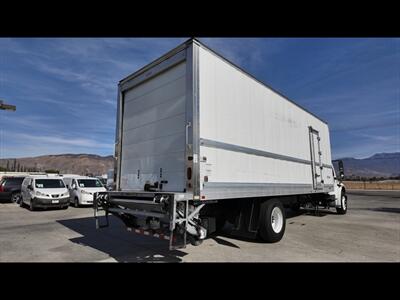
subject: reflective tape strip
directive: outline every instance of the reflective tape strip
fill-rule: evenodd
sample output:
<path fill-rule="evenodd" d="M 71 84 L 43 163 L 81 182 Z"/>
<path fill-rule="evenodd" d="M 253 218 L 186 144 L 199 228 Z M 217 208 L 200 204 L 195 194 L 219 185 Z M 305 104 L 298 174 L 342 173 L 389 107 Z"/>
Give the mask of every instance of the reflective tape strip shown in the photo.
<path fill-rule="evenodd" d="M 134 229 L 130 227 L 127 227 L 127 230 L 131 232 L 134 231 L 135 233 L 144 235 L 148 236 L 152 236 L 156 238 L 167 240 L 170 240 L 170 237 L 161 233 L 160 234 L 156 233 L 152 234 L 151 232 L 143 230 L 144 229 Z"/>

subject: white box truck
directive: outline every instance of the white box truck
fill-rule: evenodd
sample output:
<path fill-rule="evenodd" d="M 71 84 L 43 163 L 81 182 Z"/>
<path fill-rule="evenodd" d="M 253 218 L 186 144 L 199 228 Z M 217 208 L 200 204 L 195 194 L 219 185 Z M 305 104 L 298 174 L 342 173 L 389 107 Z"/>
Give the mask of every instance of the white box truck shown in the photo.
<path fill-rule="evenodd" d="M 290 207 L 294 209 L 307 205 L 330 207 L 335 207 L 339 215 L 347 211 L 347 198 L 344 185 L 336 178 L 331 159 L 329 131 L 327 123 L 258 80 L 195 39 L 191 39 L 119 82 L 117 129 L 115 149 L 115 177 L 116 191 L 95 194 L 94 205 L 97 228 L 109 225 L 100 225 L 98 210 L 105 210 L 105 216 L 112 214 L 121 219 L 131 231 L 169 240 L 170 249 L 185 247 L 187 242 L 197 245 L 208 235 L 218 230 L 228 221 L 233 224 L 236 233 L 262 239 L 269 242 L 278 242 L 285 232 L 285 208 Z"/>

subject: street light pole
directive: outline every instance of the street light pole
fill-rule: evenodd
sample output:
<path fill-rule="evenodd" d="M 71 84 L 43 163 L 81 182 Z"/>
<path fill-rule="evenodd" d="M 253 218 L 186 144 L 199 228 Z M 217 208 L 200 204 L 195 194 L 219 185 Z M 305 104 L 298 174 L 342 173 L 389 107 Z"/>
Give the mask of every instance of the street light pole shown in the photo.
<path fill-rule="evenodd" d="M 3 102 L 5 101 L 0 99 L 0 110 L 7 110 L 16 111 L 16 106 L 8 104 L 6 104 Z M 0 129 L 1 131 L 1 127 Z"/>

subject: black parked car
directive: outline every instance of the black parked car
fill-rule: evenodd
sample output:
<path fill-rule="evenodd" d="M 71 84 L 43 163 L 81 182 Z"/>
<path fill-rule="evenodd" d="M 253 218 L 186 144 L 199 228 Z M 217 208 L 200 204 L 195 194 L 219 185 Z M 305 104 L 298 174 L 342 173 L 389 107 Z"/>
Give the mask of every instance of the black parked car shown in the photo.
<path fill-rule="evenodd" d="M 23 181 L 25 177 L 3 177 L 0 181 L 0 201 L 11 201 L 17 203 L 19 203 L 21 198 L 21 186 Z"/>

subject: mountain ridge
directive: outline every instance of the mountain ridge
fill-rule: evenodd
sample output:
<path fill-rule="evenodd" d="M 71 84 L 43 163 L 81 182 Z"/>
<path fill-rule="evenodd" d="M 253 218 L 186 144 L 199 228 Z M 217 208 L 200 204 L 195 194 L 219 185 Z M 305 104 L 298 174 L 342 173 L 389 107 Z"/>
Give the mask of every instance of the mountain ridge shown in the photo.
<path fill-rule="evenodd" d="M 352 158 L 347 157 L 338 159 L 343 161 L 344 167 L 344 172 L 347 177 L 364 177 L 368 178 L 377 177 L 395 177 L 400 175 L 400 152 L 396 152 L 388 153 L 382 152 L 384 153 L 377 153 L 369 157 L 365 158 Z M 337 163 L 334 163 L 335 168 L 337 173 Z"/>
<path fill-rule="evenodd" d="M 65 174 L 67 173 L 84 175 L 88 174 L 99 175 L 106 174 L 108 170 L 114 168 L 114 160 L 112 155 L 104 156 L 84 153 L 78 154 L 67 153 L 66 154 L 43 155 L 39 156 L 18 158 L 8 158 L 0 159 L 0 167 L 7 168 L 7 161 L 8 163 L 9 169 L 12 169 L 15 163 L 24 169 L 34 169 L 38 171 L 53 170 L 57 170 Z"/>
<path fill-rule="evenodd" d="M 7 160 L 9 168 L 13 168 L 14 160 L 21 166 L 29 169 L 34 168 L 40 171 L 50 170 L 58 170 L 62 173 L 71 173 L 84 175 L 88 173 L 99 175 L 107 173 L 108 170 L 114 168 L 114 159 L 112 155 L 103 156 L 96 154 L 81 153 L 79 154 L 65 153 L 67 154 L 60 154 L 44 155 L 32 157 L 15 158 L 8 158 L 0 159 L 0 167 L 7 168 Z M 378 153 L 366 158 L 359 158 L 345 157 L 340 159 L 344 164 L 344 169 L 346 177 L 364 177 L 368 178 L 377 177 L 394 177 L 400 175 L 400 152 L 394 152 L 392 153 Z M 334 164 L 337 174 L 337 163 Z"/>

